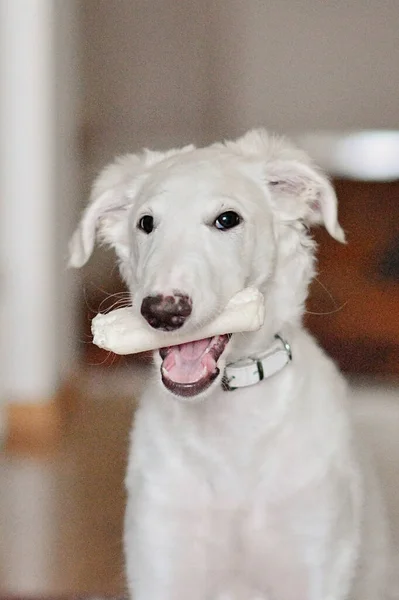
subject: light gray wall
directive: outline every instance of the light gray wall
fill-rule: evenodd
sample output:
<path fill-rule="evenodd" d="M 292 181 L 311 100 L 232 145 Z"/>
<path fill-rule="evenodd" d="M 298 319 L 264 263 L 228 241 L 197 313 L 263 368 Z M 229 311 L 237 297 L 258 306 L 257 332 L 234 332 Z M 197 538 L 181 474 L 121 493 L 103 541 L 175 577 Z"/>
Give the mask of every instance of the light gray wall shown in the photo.
<path fill-rule="evenodd" d="M 399 3 L 395 0 L 353 0 L 349 1 L 287 0 L 216 0 L 212 5 L 213 21 L 217 23 L 218 38 L 214 42 L 215 59 L 212 63 L 219 74 L 214 80 L 214 94 L 223 110 L 218 109 L 222 120 L 220 127 L 223 131 L 238 131 L 261 123 L 281 131 L 295 131 L 319 129 L 376 128 L 382 127 L 399 128 Z"/>
<path fill-rule="evenodd" d="M 206 99 L 208 86 L 207 13 L 208 0 L 82 0 L 83 48 L 87 151 L 91 164 L 96 165 L 107 160 L 115 154 L 154 145 L 165 147 L 194 140 L 202 141 L 207 108 Z"/>
<path fill-rule="evenodd" d="M 87 123 L 91 128 L 91 157 L 99 161 L 112 153 L 154 144 L 162 146 L 194 139 L 200 142 L 224 132 L 228 134 L 261 123 L 283 132 L 319 128 L 338 129 L 372 127 L 399 127 L 399 4 L 398 0 L 339 0 L 321 2 L 312 0 L 83 0 L 83 52 Z"/>

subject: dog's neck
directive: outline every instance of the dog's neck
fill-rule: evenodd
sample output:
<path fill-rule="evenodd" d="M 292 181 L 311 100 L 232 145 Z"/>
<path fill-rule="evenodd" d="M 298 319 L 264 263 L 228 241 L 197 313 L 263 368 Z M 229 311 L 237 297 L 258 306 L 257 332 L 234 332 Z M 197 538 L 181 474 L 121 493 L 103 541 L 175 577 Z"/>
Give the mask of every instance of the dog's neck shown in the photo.
<path fill-rule="evenodd" d="M 277 333 L 289 342 L 298 330 L 303 329 L 303 318 L 309 285 L 315 273 L 314 267 L 315 263 L 314 257 L 315 245 L 312 239 L 308 238 L 303 232 L 297 237 L 294 244 L 287 244 L 285 238 L 290 238 L 288 228 L 282 228 L 280 235 L 282 241 L 275 263 L 273 275 L 266 281 L 256 281 L 250 284 L 262 291 L 265 301 L 265 321 L 263 325 L 258 331 L 233 336 L 228 361 L 237 361 L 244 358 L 255 357 L 264 352 L 273 345 Z"/>
<path fill-rule="evenodd" d="M 295 331 L 302 327 L 300 318 L 297 322 L 275 324 L 266 322 L 260 330 L 243 334 L 238 334 L 234 335 L 231 344 L 231 350 L 228 356 L 228 362 L 235 362 L 247 358 L 256 358 L 265 352 L 275 344 L 275 336 L 278 334 L 289 342 L 293 336 Z"/>

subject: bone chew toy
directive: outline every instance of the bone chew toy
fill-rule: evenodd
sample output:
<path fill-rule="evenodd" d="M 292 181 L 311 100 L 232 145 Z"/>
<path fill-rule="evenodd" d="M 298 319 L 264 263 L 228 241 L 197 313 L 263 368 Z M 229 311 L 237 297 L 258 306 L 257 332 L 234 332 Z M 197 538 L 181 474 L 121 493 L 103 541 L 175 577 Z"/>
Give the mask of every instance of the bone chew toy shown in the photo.
<path fill-rule="evenodd" d="M 224 334 L 254 331 L 262 326 L 264 319 L 264 297 L 256 288 L 245 288 L 230 299 L 222 313 L 198 330 L 179 333 L 179 332 L 168 333 L 151 329 L 141 316 L 135 314 L 131 307 L 117 309 L 107 314 L 98 314 L 92 321 L 93 343 L 99 347 L 120 355 L 133 354 L 181 344 Z"/>

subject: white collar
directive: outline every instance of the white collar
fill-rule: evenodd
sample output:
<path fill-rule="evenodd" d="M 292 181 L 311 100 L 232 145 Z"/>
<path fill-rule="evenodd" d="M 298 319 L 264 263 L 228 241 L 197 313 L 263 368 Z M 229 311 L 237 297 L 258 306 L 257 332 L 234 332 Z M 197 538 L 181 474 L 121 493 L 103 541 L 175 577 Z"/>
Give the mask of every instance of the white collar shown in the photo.
<path fill-rule="evenodd" d="M 225 391 L 231 391 L 237 388 L 246 387 L 253 385 L 275 374 L 288 364 L 292 359 L 291 345 L 278 334 L 276 334 L 274 343 L 268 350 L 255 358 L 245 358 L 226 365 L 222 382 L 222 386 Z"/>

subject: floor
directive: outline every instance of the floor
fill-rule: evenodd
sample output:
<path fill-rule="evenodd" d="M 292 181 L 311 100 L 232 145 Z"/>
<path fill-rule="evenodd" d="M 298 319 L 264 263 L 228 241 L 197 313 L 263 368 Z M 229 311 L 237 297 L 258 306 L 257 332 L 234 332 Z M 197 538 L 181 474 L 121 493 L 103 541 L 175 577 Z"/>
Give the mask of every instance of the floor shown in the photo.
<path fill-rule="evenodd" d="M 77 412 L 69 423 L 60 450 L 46 457 L 0 456 L 0 596 L 15 594 L 28 596 L 82 594 L 122 594 L 124 590 L 121 538 L 124 501 L 123 481 L 129 432 L 133 410 L 133 402 L 121 389 L 115 398 L 111 368 L 109 376 L 100 368 L 98 376 L 87 374 L 82 380 L 84 401 L 79 403 Z"/>
<path fill-rule="evenodd" d="M 124 502 L 123 480 L 129 429 L 133 412 L 132 390 L 138 391 L 147 367 L 139 366 L 134 369 L 134 377 L 117 369 L 89 369 L 82 377 L 83 400 L 67 428 L 61 447 L 55 454 L 45 457 L 0 456 L 0 596 L 57 596 L 90 594 L 123 595 L 125 591 L 121 542 Z M 353 402 L 357 410 L 359 426 L 363 428 L 377 452 L 381 472 L 386 485 L 394 539 L 399 548 L 399 387 L 357 381 L 353 387 Z"/>

